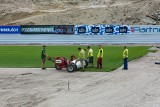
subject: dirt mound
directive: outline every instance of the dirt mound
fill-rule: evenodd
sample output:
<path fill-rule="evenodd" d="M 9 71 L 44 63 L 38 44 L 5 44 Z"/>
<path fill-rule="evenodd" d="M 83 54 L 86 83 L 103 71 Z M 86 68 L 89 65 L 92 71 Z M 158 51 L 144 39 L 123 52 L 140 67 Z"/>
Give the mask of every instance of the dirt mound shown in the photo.
<path fill-rule="evenodd" d="M 37 24 L 87 24 L 108 24 L 112 23 L 117 24 L 158 24 L 160 23 L 158 18 L 157 13 L 160 9 L 160 1 L 158 0 L 152 0 L 154 1 L 148 0 L 113 0 L 115 1 L 109 0 L 81 0 L 77 1 L 73 0 L 20 0 L 22 1 L 16 0 L 1 0 L 0 3 L 0 24 L 26 24 L 30 23 Z"/>

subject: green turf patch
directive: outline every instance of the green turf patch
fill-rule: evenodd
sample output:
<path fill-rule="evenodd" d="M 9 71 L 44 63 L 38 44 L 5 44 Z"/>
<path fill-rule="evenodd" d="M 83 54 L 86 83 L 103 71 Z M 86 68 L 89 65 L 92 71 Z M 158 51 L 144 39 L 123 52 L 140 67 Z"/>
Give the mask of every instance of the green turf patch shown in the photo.
<path fill-rule="evenodd" d="M 159 50 L 149 50 L 149 52 L 154 53 L 155 53 Z"/>
<path fill-rule="evenodd" d="M 0 67 L 15 68 L 40 68 L 41 66 L 41 53 L 42 47 L 40 46 L 0 46 Z M 98 71 L 102 72 L 103 71 L 109 72 L 114 70 L 121 66 L 123 64 L 123 60 L 122 56 L 123 48 L 122 46 L 104 46 L 103 49 L 104 49 L 103 68 L 103 69 L 90 68 L 86 68 L 86 71 Z M 70 59 L 70 56 L 73 54 L 77 56 L 78 58 L 78 52 L 77 48 L 80 46 L 48 46 L 46 49 L 48 55 L 49 55 L 52 57 L 58 57 L 56 56 L 63 57 L 61 56 L 68 58 L 66 59 Z M 130 46 L 128 47 L 129 51 L 129 61 L 139 58 L 147 54 L 149 51 L 148 49 L 151 47 L 147 46 Z M 91 47 L 94 51 L 94 64 L 96 68 L 97 60 L 98 46 L 91 46 Z M 51 68 L 49 67 L 54 67 L 54 63 L 50 61 L 46 61 L 46 62 L 45 66 Z M 86 49 L 87 46 L 82 46 L 82 48 Z M 87 57 L 87 52 L 86 55 Z"/>

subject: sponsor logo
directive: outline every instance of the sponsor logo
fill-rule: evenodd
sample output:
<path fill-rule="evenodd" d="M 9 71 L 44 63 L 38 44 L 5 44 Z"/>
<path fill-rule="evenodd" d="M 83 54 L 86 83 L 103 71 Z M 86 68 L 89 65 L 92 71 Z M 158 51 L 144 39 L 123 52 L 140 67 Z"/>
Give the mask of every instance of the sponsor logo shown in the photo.
<path fill-rule="evenodd" d="M 128 29 L 125 25 L 124 27 L 119 27 L 119 33 L 127 33 Z"/>
<path fill-rule="evenodd" d="M 74 26 L 72 25 L 55 25 L 54 28 L 54 34 L 74 34 Z"/>
<path fill-rule="evenodd" d="M 72 25 L 22 25 L 21 28 L 21 34 L 74 34 L 74 26 Z"/>
<path fill-rule="evenodd" d="M 20 34 L 20 26 L 0 26 L 0 34 Z"/>
<path fill-rule="evenodd" d="M 63 60 L 55 60 L 55 63 L 59 63 L 58 64 L 63 62 L 61 61 Z"/>
<path fill-rule="evenodd" d="M 91 30 L 92 33 L 99 33 L 100 29 L 99 27 L 92 27 Z"/>
<path fill-rule="evenodd" d="M 49 25 L 21 25 L 21 34 L 49 34 L 54 32 L 54 27 Z"/>
<path fill-rule="evenodd" d="M 75 34 L 79 34 L 94 35 L 115 35 L 122 34 L 126 34 L 130 33 L 130 26 L 126 25 L 75 25 Z"/>
<path fill-rule="evenodd" d="M 86 27 L 78 27 L 78 33 L 86 33 Z"/>
<path fill-rule="evenodd" d="M 113 33 L 114 32 L 114 28 L 112 27 L 106 27 L 105 29 L 105 33 Z"/>
<path fill-rule="evenodd" d="M 152 26 L 148 27 L 150 26 L 147 26 L 143 27 L 131 27 L 131 32 L 138 33 L 160 33 L 160 25 L 159 27 L 157 26 L 153 27 L 155 26 L 150 27 Z"/>

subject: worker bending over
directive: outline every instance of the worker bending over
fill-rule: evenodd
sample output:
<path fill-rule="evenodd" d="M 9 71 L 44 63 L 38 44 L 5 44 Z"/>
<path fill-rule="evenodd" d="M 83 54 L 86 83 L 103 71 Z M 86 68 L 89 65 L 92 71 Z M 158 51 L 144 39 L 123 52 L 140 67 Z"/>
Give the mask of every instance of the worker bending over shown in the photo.
<path fill-rule="evenodd" d="M 81 62 L 82 70 L 83 72 L 84 70 L 84 66 L 85 56 L 85 52 L 80 46 L 78 49 L 79 53 L 79 57 L 76 61 L 76 64 L 79 60 Z"/>

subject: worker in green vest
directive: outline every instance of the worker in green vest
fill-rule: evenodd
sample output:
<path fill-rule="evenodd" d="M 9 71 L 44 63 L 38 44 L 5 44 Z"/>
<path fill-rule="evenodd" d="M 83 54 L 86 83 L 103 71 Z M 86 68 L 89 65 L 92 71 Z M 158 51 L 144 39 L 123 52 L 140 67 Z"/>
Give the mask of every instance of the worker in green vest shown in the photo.
<path fill-rule="evenodd" d="M 76 64 L 79 60 L 81 62 L 82 70 L 83 72 L 84 70 L 84 66 L 85 56 L 85 52 L 80 46 L 78 49 L 79 53 L 79 57 L 76 61 Z"/>
<path fill-rule="evenodd" d="M 123 70 L 128 70 L 128 50 L 126 46 L 124 46 L 123 56 L 124 66 Z"/>
<path fill-rule="evenodd" d="M 42 65 L 41 66 L 42 70 L 45 70 L 46 68 L 44 66 L 46 60 L 46 56 L 47 58 L 48 56 L 46 52 L 46 46 L 44 44 L 43 47 L 41 54 Z"/>
<path fill-rule="evenodd" d="M 99 45 L 99 49 L 97 57 L 98 58 L 97 63 L 97 68 L 98 68 L 102 69 L 102 65 L 103 53 L 103 49 L 101 45 Z"/>

